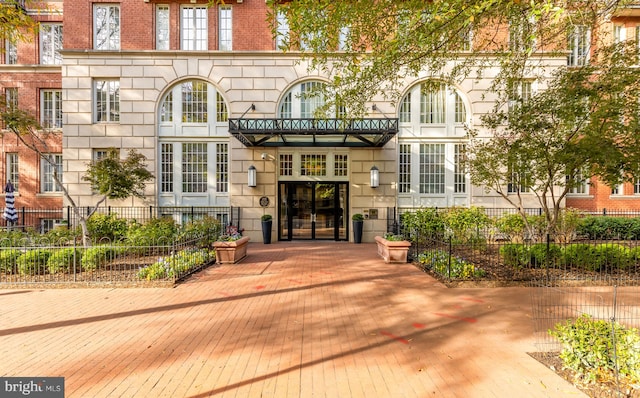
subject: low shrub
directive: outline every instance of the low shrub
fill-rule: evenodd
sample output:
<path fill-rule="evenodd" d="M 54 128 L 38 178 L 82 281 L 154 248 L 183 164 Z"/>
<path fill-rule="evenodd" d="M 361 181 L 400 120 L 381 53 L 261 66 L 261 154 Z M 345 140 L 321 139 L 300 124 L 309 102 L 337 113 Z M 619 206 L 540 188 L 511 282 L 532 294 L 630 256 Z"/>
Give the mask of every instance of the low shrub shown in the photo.
<path fill-rule="evenodd" d="M 593 271 L 599 270 L 599 266 L 597 261 L 595 261 L 596 257 L 596 253 L 595 246 L 590 244 L 571 244 L 564 247 L 564 263 L 566 266 L 578 268 Z"/>
<path fill-rule="evenodd" d="M 15 249 L 2 249 L 0 252 L 0 272 L 9 273 L 15 273 L 17 270 L 16 264 L 17 262 L 17 258 L 22 255 L 22 251 Z"/>
<path fill-rule="evenodd" d="M 593 267 L 600 271 L 619 269 L 627 269 L 632 263 L 632 254 L 628 248 L 619 244 L 600 244 L 595 246 L 595 252 L 596 256 L 595 259 L 596 265 Z"/>
<path fill-rule="evenodd" d="M 33 249 L 21 254 L 16 260 L 18 272 L 22 275 L 34 275 L 45 274 L 47 270 L 47 263 L 48 259 L 51 254 L 51 251 L 47 249 Z"/>
<path fill-rule="evenodd" d="M 215 258 L 215 252 L 211 252 L 205 249 L 189 249 L 178 252 L 174 255 L 159 258 L 156 262 L 148 266 L 140 268 L 138 275 L 139 279 L 153 280 L 170 278 L 174 278 L 184 274 L 190 270 L 202 266 Z"/>
<path fill-rule="evenodd" d="M 78 248 L 62 248 L 52 252 L 47 261 L 47 266 L 49 273 L 54 274 L 60 272 L 68 272 L 74 269 L 75 265 L 80 265 L 82 249 Z"/>
<path fill-rule="evenodd" d="M 562 344 L 562 350 L 559 357 L 563 360 L 564 366 L 576 372 L 580 378 L 593 382 L 604 380 L 610 380 L 615 377 L 615 370 L 630 383 L 636 384 L 640 382 L 640 335 L 637 329 L 625 327 L 616 322 L 612 323 L 602 320 L 594 320 L 588 315 L 583 315 L 574 321 L 569 321 L 557 324 L 553 330 L 549 330 L 549 334 L 557 338 Z"/>
<path fill-rule="evenodd" d="M 85 250 L 81 258 L 81 262 L 82 270 L 87 271 L 94 271 L 113 259 L 115 252 L 113 246 L 93 246 Z"/>
<path fill-rule="evenodd" d="M 87 227 L 89 235 L 95 243 L 96 242 L 107 240 L 113 242 L 121 240 L 126 236 L 128 229 L 128 221 L 122 218 L 118 218 L 115 214 L 110 214 L 108 215 L 96 213 L 91 216 L 87 221 Z"/>
<path fill-rule="evenodd" d="M 435 250 L 418 254 L 418 260 L 425 270 L 430 270 L 439 275 L 452 279 L 473 279 L 485 277 L 486 272 L 473 264 L 461 258 L 454 256 L 450 256 L 449 253 L 443 250 Z"/>
<path fill-rule="evenodd" d="M 522 268 L 529 267 L 530 264 L 531 254 L 529 250 L 529 247 L 524 244 L 518 243 L 512 243 L 501 246 L 499 251 L 505 265 L 517 268 Z"/>
<path fill-rule="evenodd" d="M 128 243 L 134 246 L 152 246 L 168 244 L 175 240 L 178 231 L 178 227 L 173 219 L 168 217 L 160 217 L 158 218 L 154 218 L 143 224 L 132 224 L 129 229 L 126 236 Z"/>
<path fill-rule="evenodd" d="M 563 251 L 561 247 L 555 244 L 538 243 L 533 245 L 529 248 L 531 265 L 536 268 L 554 268 L 559 266 L 563 260 Z"/>

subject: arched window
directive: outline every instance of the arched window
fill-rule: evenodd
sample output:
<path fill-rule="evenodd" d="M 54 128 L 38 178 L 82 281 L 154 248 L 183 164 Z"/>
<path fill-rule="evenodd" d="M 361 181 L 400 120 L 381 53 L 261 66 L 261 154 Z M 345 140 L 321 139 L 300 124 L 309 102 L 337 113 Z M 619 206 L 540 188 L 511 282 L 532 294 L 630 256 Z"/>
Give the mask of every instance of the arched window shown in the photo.
<path fill-rule="evenodd" d="M 309 119 L 316 117 L 316 111 L 325 104 L 325 100 L 323 90 L 325 83 L 318 81 L 306 81 L 291 88 L 282 99 L 278 108 L 278 117 L 283 118 L 305 118 Z M 327 117 L 334 117 L 336 114 L 331 114 Z"/>

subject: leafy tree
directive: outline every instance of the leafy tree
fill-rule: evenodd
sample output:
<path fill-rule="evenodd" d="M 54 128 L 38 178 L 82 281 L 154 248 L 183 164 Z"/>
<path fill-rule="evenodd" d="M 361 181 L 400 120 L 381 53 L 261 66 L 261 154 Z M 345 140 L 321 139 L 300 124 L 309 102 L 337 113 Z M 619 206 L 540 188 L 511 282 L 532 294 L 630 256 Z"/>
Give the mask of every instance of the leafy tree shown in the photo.
<path fill-rule="evenodd" d="M 324 86 L 330 95 L 326 95 L 326 110 L 335 105 L 347 105 L 349 114 L 355 116 L 367 113 L 366 102 L 377 96 L 394 101 L 401 95 L 398 90 L 406 77 L 415 76 L 433 77 L 451 84 L 470 76 L 480 76 L 486 68 L 498 68 L 499 72 L 490 89 L 500 93 L 514 78 L 535 73 L 535 67 L 553 56 L 566 57 L 565 33 L 570 26 L 585 25 L 593 28 L 620 5 L 623 1 L 575 0 L 564 1 L 464 0 L 435 1 L 413 0 L 357 0 L 345 1 L 323 0 L 296 0 L 288 2 L 268 0 L 270 7 L 269 18 L 276 41 L 284 51 L 301 51 L 311 70 L 320 70 L 330 77 L 330 84 Z"/>
<path fill-rule="evenodd" d="M 33 7 L 41 10 L 46 9 L 49 13 L 54 9 L 41 2 L 37 2 L 30 0 L 21 1 L 17 0 L 3 0 L 0 9 L 0 41 L 9 40 L 13 45 L 20 41 L 29 41 L 33 40 L 35 34 L 38 30 L 38 23 L 28 14 L 26 9 Z"/>
<path fill-rule="evenodd" d="M 546 233 L 554 233 L 561 218 L 562 204 L 571 189 L 585 183 L 585 177 L 596 176 L 611 186 L 633 180 L 638 176 L 640 135 L 638 120 L 640 109 L 638 93 L 640 89 L 640 71 L 631 65 L 637 64 L 637 53 L 623 44 L 600 48 L 593 61 L 584 67 L 559 69 L 547 88 L 532 97 L 483 117 L 483 124 L 490 129 L 489 137 L 481 137 L 477 131 L 471 131 L 471 140 L 467 148 L 467 160 L 472 182 L 495 191 L 519 211 L 529 231 L 532 231 L 524 210 L 522 191 L 527 191 L 535 196 L 546 218 Z"/>
<path fill-rule="evenodd" d="M 145 184 L 154 177 L 146 168 L 145 157 L 131 149 L 126 159 L 119 159 L 119 152 L 114 147 L 108 150 L 107 156 L 97 161 L 87 165 L 87 173 L 82 179 L 89 182 L 93 191 L 98 195 L 98 200 L 87 215 L 83 213 L 63 183 L 62 176 L 58 174 L 58 169 L 49 144 L 51 135 L 61 135 L 61 133 L 42 130 L 37 121 L 31 114 L 22 110 L 9 107 L 4 99 L 0 97 L 0 119 L 4 121 L 7 130 L 17 136 L 18 140 L 28 148 L 37 154 L 41 161 L 45 162 L 51 166 L 53 179 L 63 192 L 82 228 L 84 246 L 89 246 L 89 237 L 87 225 L 87 221 L 107 199 L 123 199 L 131 196 L 142 197 Z"/>

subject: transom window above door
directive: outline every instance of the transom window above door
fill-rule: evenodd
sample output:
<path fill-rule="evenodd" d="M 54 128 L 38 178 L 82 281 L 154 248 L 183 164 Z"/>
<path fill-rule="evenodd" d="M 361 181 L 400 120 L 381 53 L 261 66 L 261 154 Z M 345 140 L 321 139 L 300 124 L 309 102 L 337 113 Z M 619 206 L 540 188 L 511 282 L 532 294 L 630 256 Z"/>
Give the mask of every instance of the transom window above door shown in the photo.
<path fill-rule="evenodd" d="M 287 177 L 293 177 L 297 179 L 315 179 L 317 178 L 335 180 L 348 180 L 348 152 L 309 153 L 299 152 L 297 153 L 280 153 L 279 158 L 279 176 L 283 179 L 287 179 Z"/>

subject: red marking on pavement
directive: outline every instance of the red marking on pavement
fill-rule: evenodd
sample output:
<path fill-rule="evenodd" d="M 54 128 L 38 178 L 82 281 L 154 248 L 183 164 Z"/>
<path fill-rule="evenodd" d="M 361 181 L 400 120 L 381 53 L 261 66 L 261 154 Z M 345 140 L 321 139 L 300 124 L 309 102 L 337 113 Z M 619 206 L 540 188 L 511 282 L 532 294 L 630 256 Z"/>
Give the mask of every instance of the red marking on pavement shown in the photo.
<path fill-rule="evenodd" d="M 436 315 L 453 319 L 461 320 L 470 323 L 474 323 L 478 321 L 474 318 L 461 317 L 448 314 L 438 313 L 433 313 Z"/>
<path fill-rule="evenodd" d="M 257 290 L 261 290 L 265 288 L 265 286 L 263 285 L 258 285 L 260 286 L 256 286 L 255 289 Z"/>
<path fill-rule="evenodd" d="M 485 302 L 484 301 L 484 300 L 472 298 L 466 297 L 464 298 L 461 299 L 463 300 L 476 302 L 481 303 Z"/>
<path fill-rule="evenodd" d="M 457 304 L 450 306 L 455 309 L 462 309 L 463 307 L 461 305 Z"/>
<path fill-rule="evenodd" d="M 392 333 L 385 331 L 380 331 L 381 334 L 391 338 L 404 344 L 409 344 L 409 341 L 401 337 L 393 335 Z"/>
<path fill-rule="evenodd" d="M 425 324 L 419 323 L 413 323 L 412 326 L 418 329 L 423 329 L 427 326 Z"/>

